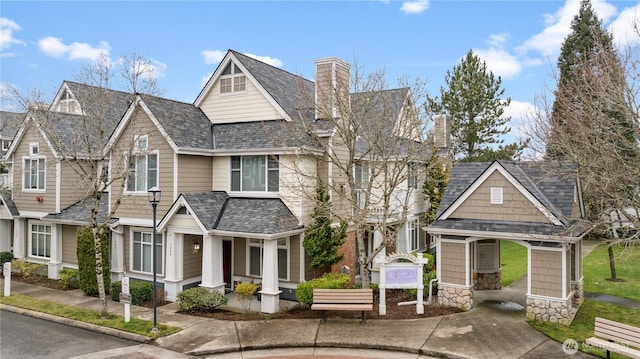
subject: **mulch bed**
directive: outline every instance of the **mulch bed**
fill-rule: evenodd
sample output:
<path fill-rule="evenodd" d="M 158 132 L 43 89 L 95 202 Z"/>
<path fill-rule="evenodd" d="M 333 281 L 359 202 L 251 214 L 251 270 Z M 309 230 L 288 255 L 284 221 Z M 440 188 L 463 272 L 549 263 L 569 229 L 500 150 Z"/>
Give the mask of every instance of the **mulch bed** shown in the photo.
<path fill-rule="evenodd" d="M 375 295 L 373 311 L 366 312 L 366 319 L 384 319 L 388 320 L 424 318 L 447 315 L 462 312 L 460 309 L 451 307 L 443 307 L 435 305 L 428 305 L 424 307 L 424 314 L 416 314 L 416 304 L 397 306 L 398 303 L 410 301 L 414 300 L 407 290 L 397 289 L 386 289 L 386 315 L 379 315 L 379 297 Z M 221 310 L 215 310 L 211 312 L 182 313 L 221 320 L 245 321 L 250 320 L 281 319 L 319 319 L 323 317 L 321 311 L 314 311 L 305 306 L 297 306 L 288 311 L 273 314 L 255 313 L 238 313 Z M 326 318 L 359 319 L 361 314 L 359 311 L 326 311 Z"/>

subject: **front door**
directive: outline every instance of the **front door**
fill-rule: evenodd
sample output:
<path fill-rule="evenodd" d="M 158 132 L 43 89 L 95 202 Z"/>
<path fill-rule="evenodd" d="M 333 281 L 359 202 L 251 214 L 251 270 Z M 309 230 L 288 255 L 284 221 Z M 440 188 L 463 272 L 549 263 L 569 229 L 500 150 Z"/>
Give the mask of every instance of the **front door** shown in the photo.
<path fill-rule="evenodd" d="M 223 240 L 223 279 L 225 283 L 225 287 L 231 288 L 232 284 L 232 241 Z"/>

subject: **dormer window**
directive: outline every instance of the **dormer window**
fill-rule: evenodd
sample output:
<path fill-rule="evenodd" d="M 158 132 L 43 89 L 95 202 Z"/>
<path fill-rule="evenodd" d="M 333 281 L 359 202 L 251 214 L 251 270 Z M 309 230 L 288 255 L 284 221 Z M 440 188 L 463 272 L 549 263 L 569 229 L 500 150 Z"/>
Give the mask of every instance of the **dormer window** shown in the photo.
<path fill-rule="evenodd" d="M 59 112 L 71 113 L 80 114 L 80 108 L 77 102 L 66 89 L 60 96 L 59 103 L 57 107 Z"/>
<path fill-rule="evenodd" d="M 241 92 L 246 91 L 246 77 L 240 69 L 231 61 L 224 70 L 220 79 L 220 94 L 226 93 Z"/>

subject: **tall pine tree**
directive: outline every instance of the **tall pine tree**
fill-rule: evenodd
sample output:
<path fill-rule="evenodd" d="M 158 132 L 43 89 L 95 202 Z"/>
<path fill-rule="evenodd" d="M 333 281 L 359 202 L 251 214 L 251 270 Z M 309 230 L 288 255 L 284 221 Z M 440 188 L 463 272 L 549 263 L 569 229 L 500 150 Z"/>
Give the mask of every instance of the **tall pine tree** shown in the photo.
<path fill-rule="evenodd" d="M 470 161 L 489 161 L 495 159 L 510 159 L 516 156 L 522 149 L 524 145 L 515 143 L 503 146 L 504 139 L 499 138 L 511 131 L 507 124 L 511 118 L 503 116 L 505 107 L 510 104 L 511 98 L 503 98 L 505 90 L 501 86 L 501 78 L 496 76 L 486 67 L 486 63 L 470 50 L 459 65 L 455 66 L 452 71 L 447 71 L 445 81 L 448 88 L 440 87 L 440 97 L 427 98 L 427 110 L 432 113 L 448 115 L 451 120 L 452 152 L 455 160 Z"/>

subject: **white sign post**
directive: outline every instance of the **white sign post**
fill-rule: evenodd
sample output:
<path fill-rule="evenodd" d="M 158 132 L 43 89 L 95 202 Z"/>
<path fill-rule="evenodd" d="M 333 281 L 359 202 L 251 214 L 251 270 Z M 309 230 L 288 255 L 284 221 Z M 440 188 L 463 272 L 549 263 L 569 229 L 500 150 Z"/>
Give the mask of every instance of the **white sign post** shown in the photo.
<path fill-rule="evenodd" d="M 125 304 L 124 305 L 124 312 L 125 322 L 130 322 L 130 308 L 131 300 L 129 282 L 129 277 L 123 277 L 122 282 L 121 280 L 122 290 L 120 294 L 120 302 Z"/>
<path fill-rule="evenodd" d="M 379 288 L 380 292 L 379 315 L 386 315 L 386 299 L 385 288 L 398 289 L 404 289 L 417 288 L 417 299 L 416 308 L 417 314 L 424 314 L 423 297 L 424 284 L 423 281 L 423 267 L 429 261 L 421 256 L 417 258 L 414 254 L 404 253 L 394 253 L 379 261 L 380 265 L 380 283 Z M 404 262 L 396 262 L 399 260 L 407 260 Z"/>
<path fill-rule="evenodd" d="M 10 262 L 5 262 L 3 266 L 4 284 L 4 296 L 10 296 L 11 282 L 11 262 L 9 261 Z"/>

